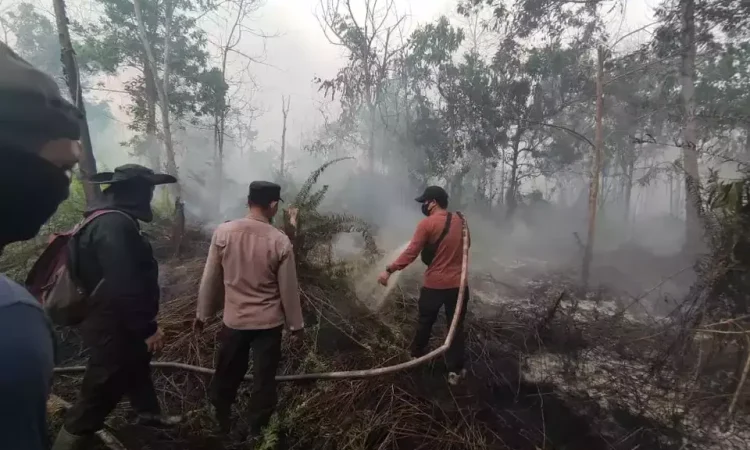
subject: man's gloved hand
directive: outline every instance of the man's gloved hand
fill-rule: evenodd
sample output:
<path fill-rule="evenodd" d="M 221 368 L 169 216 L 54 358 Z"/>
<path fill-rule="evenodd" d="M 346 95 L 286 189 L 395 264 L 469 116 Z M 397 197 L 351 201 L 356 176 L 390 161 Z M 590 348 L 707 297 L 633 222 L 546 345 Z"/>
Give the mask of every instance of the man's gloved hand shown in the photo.
<path fill-rule="evenodd" d="M 163 348 L 164 344 L 164 336 L 163 332 L 161 328 L 157 328 L 156 332 L 151 336 L 145 340 L 146 345 L 149 352 L 154 353 L 159 351 Z"/>

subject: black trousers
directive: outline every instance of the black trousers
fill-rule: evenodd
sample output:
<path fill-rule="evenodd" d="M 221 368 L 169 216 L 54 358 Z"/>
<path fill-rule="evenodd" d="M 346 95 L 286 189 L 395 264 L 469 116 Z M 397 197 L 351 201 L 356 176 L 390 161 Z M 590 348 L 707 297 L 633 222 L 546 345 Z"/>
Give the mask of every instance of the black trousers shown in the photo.
<path fill-rule="evenodd" d="M 253 380 L 248 415 L 251 431 L 258 432 L 267 425 L 278 401 L 275 377 L 281 357 L 281 343 L 283 326 L 271 329 L 259 330 L 236 330 L 224 326 L 219 335 L 220 346 L 215 374 L 209 388 L 210 400 L 218 412 L 227 414 L 235 400 L 237 391 L 248 368 L 250 348 L 253 350 Z"/>
<path fill-rule="evenodd" d="M 459 288 L 445 289 L 434 289 L 422 287 L 418 303 L 419 309 L 419 315 L 417 328 L 411 350 L 412 356 L 417 357 L 424 355 L 428 344 L 433 326 L 439 314 L 441 307 L 445 306 L 445 312 L 448 328 L 452 322 L 457 304 Z M 469 298 L 469 290 L 466 286 L 464 293 L 464 308 L 458 323 L 458 327 L 452 343 L 445 355 L 446 365 L 450 372 L 457 372 L 464 368 L 465 339 L 463 325 Z"/>
<path fill-rule="evenodd" d="M 133 409 L 138 413 L 160 414 L 160 408 L 151 377 L 150 366 L 151 355 L 142 340 L 125 345 L 93 347 L 84 376 L 79 397 L 66 416 L 64 425 L 67 431 L 76 435 L 85 435 L 93 433 L 102 428 L 106 418 L 124 396 L 128 398 Z"/>

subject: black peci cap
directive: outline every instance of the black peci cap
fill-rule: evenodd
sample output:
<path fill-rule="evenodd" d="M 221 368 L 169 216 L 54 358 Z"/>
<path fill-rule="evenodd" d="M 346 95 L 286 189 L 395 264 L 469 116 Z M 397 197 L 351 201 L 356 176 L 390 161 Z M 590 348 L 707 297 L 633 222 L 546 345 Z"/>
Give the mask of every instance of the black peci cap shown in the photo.
<path fill-rule="evenodd" d="M 249 202 L 259 205 L 268 205 L 274 201 L 284 201 L 280 196 L 281 192 L 281 186 L 275 183 L 266 181 L 253 181 L 250 185 L 248 198 Z"/>
<path fill-rule="evenodd" d="M 423 193 L 423 194 L 415 199 L 417 202 L 422 203 L 433 200 L 438 201 L 442 200 L 443 201 L 448 202 L 448 195 L 446 191 L 442 187 L 438 186 L 428 186 Z"/>

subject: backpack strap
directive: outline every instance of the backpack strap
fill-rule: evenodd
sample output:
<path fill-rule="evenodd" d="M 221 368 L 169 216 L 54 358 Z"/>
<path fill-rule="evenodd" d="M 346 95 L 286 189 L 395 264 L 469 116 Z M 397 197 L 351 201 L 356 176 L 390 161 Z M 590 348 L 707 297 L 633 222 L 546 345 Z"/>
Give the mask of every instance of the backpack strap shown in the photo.
<path fill-rule="evenodd" d="M 452 213 L 448 213 L 446 219 L 446 220 L 443 231 L 437 240 L 434 245 L 435 250 L 436 250 L 447 235 L 450 229 L 451 225 Z"/>
<path fill-rule="evenodd" d="M 103 215 L 110 213 L 117 213 L 122 215 L 128 218 L 136 227 L 140 231 L 140 227 L 137 221 L 133 217 L 126 213 L 122 211 L 114 209 L 103 209 L 101 210 L 97 210 L 77 224 L 72 233 L 74 235 L 75 235 L 82 231 L 83 228 L 90 223 L 95 219 Z"/>

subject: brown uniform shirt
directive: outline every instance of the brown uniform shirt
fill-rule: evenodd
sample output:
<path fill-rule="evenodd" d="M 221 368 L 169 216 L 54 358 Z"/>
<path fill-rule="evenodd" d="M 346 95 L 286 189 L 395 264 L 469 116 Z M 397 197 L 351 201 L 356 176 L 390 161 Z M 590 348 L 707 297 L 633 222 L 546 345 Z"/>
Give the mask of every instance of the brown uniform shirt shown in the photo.
<path fill-rule="evenodd" d="M 245 218 L 221 224 L 214 232 L 199 291 L 197 310 L 197 318 L 205 320 L 217 312 L 223 299 L 223 322 L 227 327 L 240 330 L 269 329 L 285 324 L 289 330 L 294 331 L 304 328 L 292 245 L 288 237 L 269 223 L 264 217 L 249 216 Z"/>
<path fill-rule="evenodd" d="M 460 287 L 460 282 L 463 257 L 462 219 L 454 212 L 451 219 L 450 230 L 437 249 L 434 259 L 425 272 L 423 285 L 428 288 L 437 289 L 448 289 Z M 413 262 L 419 255 L 426 243 L 433 243 L 437 241 L 445 226 L 447 211 L 438 211 L 420 221 L 409 245 L 401 255 L 388 267 L 392 270 L 401 270 Z M 470 236 L 468 236 L 469 242 L 470 246 Z"/>

